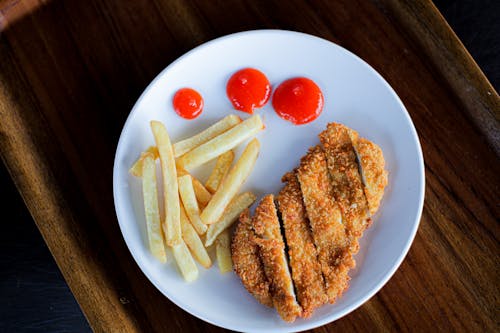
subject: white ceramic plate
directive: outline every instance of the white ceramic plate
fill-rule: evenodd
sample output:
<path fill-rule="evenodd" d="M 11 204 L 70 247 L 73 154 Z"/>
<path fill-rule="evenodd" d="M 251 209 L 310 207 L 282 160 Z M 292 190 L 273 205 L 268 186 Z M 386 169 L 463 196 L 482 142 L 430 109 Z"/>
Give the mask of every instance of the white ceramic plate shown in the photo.
<path fill-rule="evenodd" d="M 218 326 L 245 332 L 286 332 L 310 329 L 333 321 L 354 310 L 375 294 L 391 277 L 407 253 L 417 230 L 422 210 L 424 193 L 424 173 L 423 158 L 416 131 L 404 106 L 389 84 L 372 68 L 359 58 L 336 44 L 310 35 L 294 32 L 274 30 L 262 30 L 234 34 L 217 39 L 197 47 L 174 62 L 159 74 L 140 97 L 125 123 L 116 152 L 113 183 L 115 206 L 120 227 L 127 245 L 137 263 L 148 278 L 166 297 L 191 314 Z M 357 267 L 349 274 L 352 278 L 349 289 L 336 304 L 323 306 L 308 320 L 300 319 L 290 324 L 282 321 L 274 310 L 261 305 L 246 291 L 234 273 L 220 274 L 216 265 L 207 271 L 200 266 L 200 278 L 193 283 L 185 283 L 179 273 L 170 252 L 168 264 L 159 264 L 148 251 L 140 180 L 128 175 L 128 170 L 143 150 L 155 143 L 148 124 L 152 118 L 164 122 L 173 141 L 188 137 L 232 112 L 246 118 L 247 114 L 233 110 L 225 94 L 225 83 L 234 72 L 245 67 L 254 67 L 264 72 L 274 88 L 283 80 L 297 76 L 305 76 L 314 80 L 322 89 L 325 99 L 324 111 L 319 118 L 307 125 L 295 126 L 277 116 L 269 103 L 257 112 L 262 115 L 267 128 L 257 136 L 263 146 L 253 172 L 242 190 L 251 190 L 261 198 L 264 193 L 277 193 L 281 187 L 280 178 L 286 172 L 293 169 L 309 147 L 318 143 L 317 135 L 332 121 L 343 123 L 381 146 L 389 173 L 389 183 L 380 209 L 361 241 L 361 250 L 356 256 Z M 171 101 L 176 89 L 188 86 L 202 93 L 205 103 L 204 112 L 196 120 L 183 120 L 173 110 Z M 202 179 L 208 172 L 202 169 L 195 172 Z"/>

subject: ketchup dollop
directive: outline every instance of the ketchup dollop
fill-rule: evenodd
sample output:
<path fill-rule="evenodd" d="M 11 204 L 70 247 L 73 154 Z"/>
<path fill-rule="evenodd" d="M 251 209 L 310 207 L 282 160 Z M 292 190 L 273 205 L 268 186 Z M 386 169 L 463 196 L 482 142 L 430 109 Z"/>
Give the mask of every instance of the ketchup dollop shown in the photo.
<path fill-rule="evenodd" d="M 316 119 L 321 113 L 323 108 L 324 100 L 321 90 L 315 82 L 305 77 L 298 77 L 289 79 L 281 83 L 276 89 L 273 96 L 272 104 L 277 114 L 282 118 L 291 122 L 296 125 L 306 124 Z"/>
<path fill-rule="evenodd" d="M 173 98 L 173 106 L 176 113 L 180 116 L 186 119 L 193 119 L 200 115 L 202 111 L 204 103 L 203 99 L 199 93 L 195 90 L 190 88 L 183 88 L 178 90 L 175 94 Z"/>
<path fill-rule="evenodd" d="M 270 96 L 271 88 L 269 81 L 265 75 L 257 69 L 251 68 L 246 68 L 235 72 L 227 82 L 226 91 L 227 95 L 232 104 L 235 109 L 252 114 L 254 109 L 255 108 L 259 108 L 265 105 L 268 101 Z"/>

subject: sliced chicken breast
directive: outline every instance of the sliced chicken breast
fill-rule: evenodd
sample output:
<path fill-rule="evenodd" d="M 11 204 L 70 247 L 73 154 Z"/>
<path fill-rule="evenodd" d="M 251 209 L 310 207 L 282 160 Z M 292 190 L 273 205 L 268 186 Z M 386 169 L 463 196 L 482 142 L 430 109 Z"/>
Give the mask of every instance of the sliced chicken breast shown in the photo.
<path fill-rule="evenodd" d="M 254 229 L 256 236 L 256 242 L 260 248 L 260 253 L 266 275 L 270 283 L 270 290 L 274 306 L 282 319 L 288 322 L 294 321 L 296 317 L 301 315 L 302 310 L 296 299 L 293 285 L 291 275 L 289 271 L 284 242 L 280 230 L 280 224 L 278 219 L 273 195 L 267 195 L 261 201 L 256 210 L 252 220 Z"/>
<path fill-rule="evenodd" d="M 282 219 L 290 263 L 291 272 L 297 295 L 298 300 L 303 310 L 303 317 L 309 317 L 315 309 L 328 301 L 321 269 L 316 248 L 313 241 L 309 221 L 306 216 L 306 214 L 299 183 L 295 173 L 291 172 L 286 174 L 282 179 L 286 184 L 277 197 L 278 208 Z"/>
<path fill-rule="evenodd" d="M 235 231 L 231 245 L 232 258 L 235 272 L 240 278 L 245 288 L 261 303 L 272 308 L 273 304 L 269 288 L 269 282 L 265 274 L 263 265 L 259 253 L 259 248 L 255 241 L 255 235 L 253 229 L 251 219 L 247 208 L 240 216 L 238 224 Z"/>
<path fill-rule="evenodd" d="M 317 146 L 309 150 L 307 155 L 302 158 L 297 174 L 304 202 L 311 227 L 313 238 L 318 254 L 324 279 L 329 302 L 333 303 L 347 288 L 349 279 L 348 270 L 355 265 L 350 251 L 350 244 L 345 227 L 342 223 L 341 211 L 334 199 L 332 186 L 329 177 L 326 159 L 321 147 Z"/>
<path fill-rule="evenodd" d="M 284 187 L 276 198 L 276 206 L 273 195 L 266 195 L 256 208 L 254 216 L 250 217 L 248 209 L 242 213 L 231 244 L 234 269 L 245 287 L 259 302 L 275 308 L 284 321 L 292 322 L 298 317 L 309 317 L 315 309 L 328 302 L 334 304 L 349 286 L 349 270 L 355 266 L 353 255 L 359 251 L 359 239 L 371 222 L 371 218 L 378 210 L 388 179 L 384 158 L 380 147 L 368 140 L 359 137 L 357 132 L 341 124 L 331 123 L 319 136 L 321 144 L 310 149 L 306 156 L 302 157 L 299 167 L 283 176 Z"/>
<path fill-rule="evenodd" d="M 356 254 L 359 249 L 359 244 L 358 239 L 369 225 L 370 221 L 370 217 L 367 199 L 365 195 L 354 148 L 352 144 L 351 137 L 357 138 L 358 133 L 343 125 L 335 123 L 331 123 L 326 127 L 328 128 L 319 135 L 325 153 L 330 177 L 332 185 L 333 195 L 341 210 L 343 221 L 351 242 L 351 251 Z"/>
<path fill-rule="evenodd" d="M 369 206 L 370 214 L 373 215 L 377 212 L 386 187 L 388 183 L 388 173 L 385 169 L 385 162 L 381 148 L 373 142 L 363 138 L 358 139 L 354 136 L 351 136 L 352 141 L 359 160 L 365 195 Z"/>

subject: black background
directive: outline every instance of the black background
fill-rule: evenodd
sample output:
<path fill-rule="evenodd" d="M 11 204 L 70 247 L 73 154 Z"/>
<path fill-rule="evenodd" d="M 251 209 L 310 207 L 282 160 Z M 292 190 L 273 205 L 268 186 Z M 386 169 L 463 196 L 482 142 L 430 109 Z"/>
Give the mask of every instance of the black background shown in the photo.
<path fill-rule="evenodd" d="M 13 183 L 4 165 L 0 162 L 0 201 L 1 205 L 0 260 L 0 332 L 91 332 L 90 328 L 63 278 Z M 437 0 L 435 3 L 498 92 L 500 84 L 500 16 L 500 0 Z"/>

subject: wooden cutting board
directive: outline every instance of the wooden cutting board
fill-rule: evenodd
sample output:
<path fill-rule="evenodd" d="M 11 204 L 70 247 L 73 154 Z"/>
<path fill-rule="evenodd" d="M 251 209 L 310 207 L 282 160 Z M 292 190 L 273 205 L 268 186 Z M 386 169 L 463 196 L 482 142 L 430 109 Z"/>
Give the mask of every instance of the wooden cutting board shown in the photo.
<path fill-rule="evenodd" d="M 415 123 L 423 148 L 426 170 L 426 199 L 420 228 L 408 256 L 392 279 L 375 297 L 346 317 L 314 331 L 320 332 L 409 330 L 426 331 L 495 331 L 498 327 L 499 189 L 500 153 L 499 124 L 500 98 L 431 2 L 408 0 L 273 1 L 89 0 L 70 1 L 0 0 L 0 153 L 58 265 L 95 332 L 136 332 L 221 331 L 178 308 L 153 287 L 135 264 L 122 238 L 115 215 L 112 196 L 112 165 L 118 137 L 128 113 L 147 84 L 174 59 L 201 43 L 226 34 L 250 29 L 275 28 L 301 31 L 333 41 L 357 54 L 380 72 L 398 93 Z"/>

